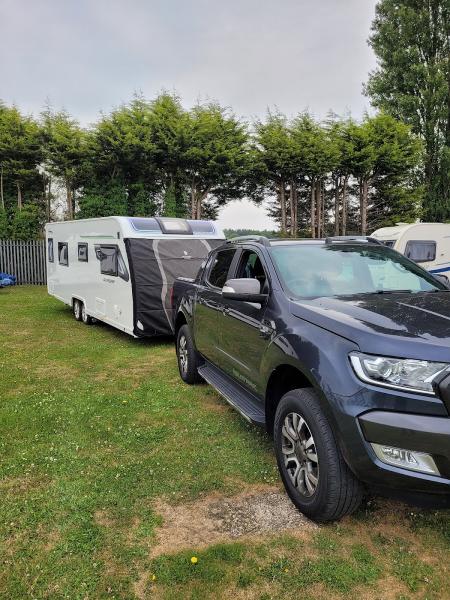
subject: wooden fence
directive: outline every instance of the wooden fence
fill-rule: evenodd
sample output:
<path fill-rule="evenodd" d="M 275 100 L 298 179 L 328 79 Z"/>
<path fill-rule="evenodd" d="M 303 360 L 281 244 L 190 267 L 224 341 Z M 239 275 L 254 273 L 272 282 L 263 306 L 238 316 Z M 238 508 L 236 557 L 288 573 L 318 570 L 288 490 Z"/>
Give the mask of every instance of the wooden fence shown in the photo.
<path fill-rule="evenodd" d="M 17 284 L 36 284 L 34 285 L 46 284 L 46 263 L 45 244 L 44 240 L 21 241 L 19 240 L 0 240 L 0 272 L 4 272 L 17 276 Z"/>

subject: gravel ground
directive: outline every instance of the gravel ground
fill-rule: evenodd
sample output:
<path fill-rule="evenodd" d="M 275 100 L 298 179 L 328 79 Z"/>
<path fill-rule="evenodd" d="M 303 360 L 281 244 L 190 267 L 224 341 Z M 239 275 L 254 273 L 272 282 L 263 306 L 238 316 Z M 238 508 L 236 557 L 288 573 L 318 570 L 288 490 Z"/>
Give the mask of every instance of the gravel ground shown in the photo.
<path fill-rule="evenodd" d="M 296 510 L 285 493 L 275 489 L 251 490 L 232 497 L 209 496 L 194 503 L 175 506 L 159 501 L 154 508 L 163 518 L 163 524 L 157 531 L 157 543 L 152 550 L 152 556 L 178 551 L 189 547 L 203 547 L 214 543 L 233 540 L 245 536 L 256 536 L 272 532 L 288 531 L 296 533 L 318 527 Z"/>

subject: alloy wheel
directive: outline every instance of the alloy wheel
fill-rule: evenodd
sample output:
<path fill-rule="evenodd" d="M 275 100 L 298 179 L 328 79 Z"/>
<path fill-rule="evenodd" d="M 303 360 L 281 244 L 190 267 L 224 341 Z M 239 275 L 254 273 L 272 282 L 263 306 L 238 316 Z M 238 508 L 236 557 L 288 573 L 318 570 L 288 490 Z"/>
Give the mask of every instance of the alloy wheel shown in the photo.
<path fill-rule="evenodd" d="M 80 308 L 80 302 L 75 300 L 73 308 L 74 315 L 76 320 L 79 320 L 81 315 Z"/>
<path fill-rule="evenodd" d="M 179 340 L 178 353 L 181 372 L 185 375 L 187 373 L 188 367 L 188 355 L 187 342 L 186 338 L 183 334 Z"/>
<path fill-rule="evenodd" d="M 284 458 L 284 465 L 293 485 L 295 486 L 299 493 L 307 497 L 313 496 L 317 488 L 319 479 L 319 465 L 315 441 L 308 425 L 302 416 L 295 412 L 291 412 L 285 417 L 282 429 L 282 451 Z"/>

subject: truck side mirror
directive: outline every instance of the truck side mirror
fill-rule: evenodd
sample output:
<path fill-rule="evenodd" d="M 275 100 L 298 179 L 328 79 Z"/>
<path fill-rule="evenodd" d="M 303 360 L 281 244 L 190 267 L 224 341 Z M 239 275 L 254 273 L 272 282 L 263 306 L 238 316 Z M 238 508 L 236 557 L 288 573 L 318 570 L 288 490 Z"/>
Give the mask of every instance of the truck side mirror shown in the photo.
<path fill-rule="evenodd" d="M 442 274 L 433 274 L 436 279 L 442 283 L 448 288 L 450 288 L 450 281 L 448 277 L 446 275 Z"/>
<path fill-rule="evenodd" d="M 261 285 L 257 279 L 253 278 L 241 278 L 237 279 L 228 279 L 222 289 L 222 298 L 255 303 L 263 303 L 269 295 L 260 293 Z"/>

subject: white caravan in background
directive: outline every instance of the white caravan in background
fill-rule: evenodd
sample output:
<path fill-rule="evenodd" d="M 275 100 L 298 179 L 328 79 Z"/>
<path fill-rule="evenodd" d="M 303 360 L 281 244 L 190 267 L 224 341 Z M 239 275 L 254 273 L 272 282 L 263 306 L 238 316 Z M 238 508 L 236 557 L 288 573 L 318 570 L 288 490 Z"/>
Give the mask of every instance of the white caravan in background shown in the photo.
<path fill-rule="evenodd" d="M 105 322 L 133 336 L 148 336 L 172 334 L 172 326 L 170 293 L 173 282 L 177 276 L 195 278 L 201 264 L 211 250 L 221 244 L 225 238 L 223 233 L 214 222 L 160 217 L 150 218 L 124 217 L 110 217 L 50 223 L 45 226 L 47 246 L 47 281 L 48 293 L 72 307 L 76 319 L 88 324 L 94 318 Z"/>
<path fill-rule="evenodd" d="M 450 224 L 432 223 L 416 223 L 410 224 L 400 223 L 395 226 L 378 229 L 371 236 L 408 257 L 433 274 L 450 275 Z"/>

